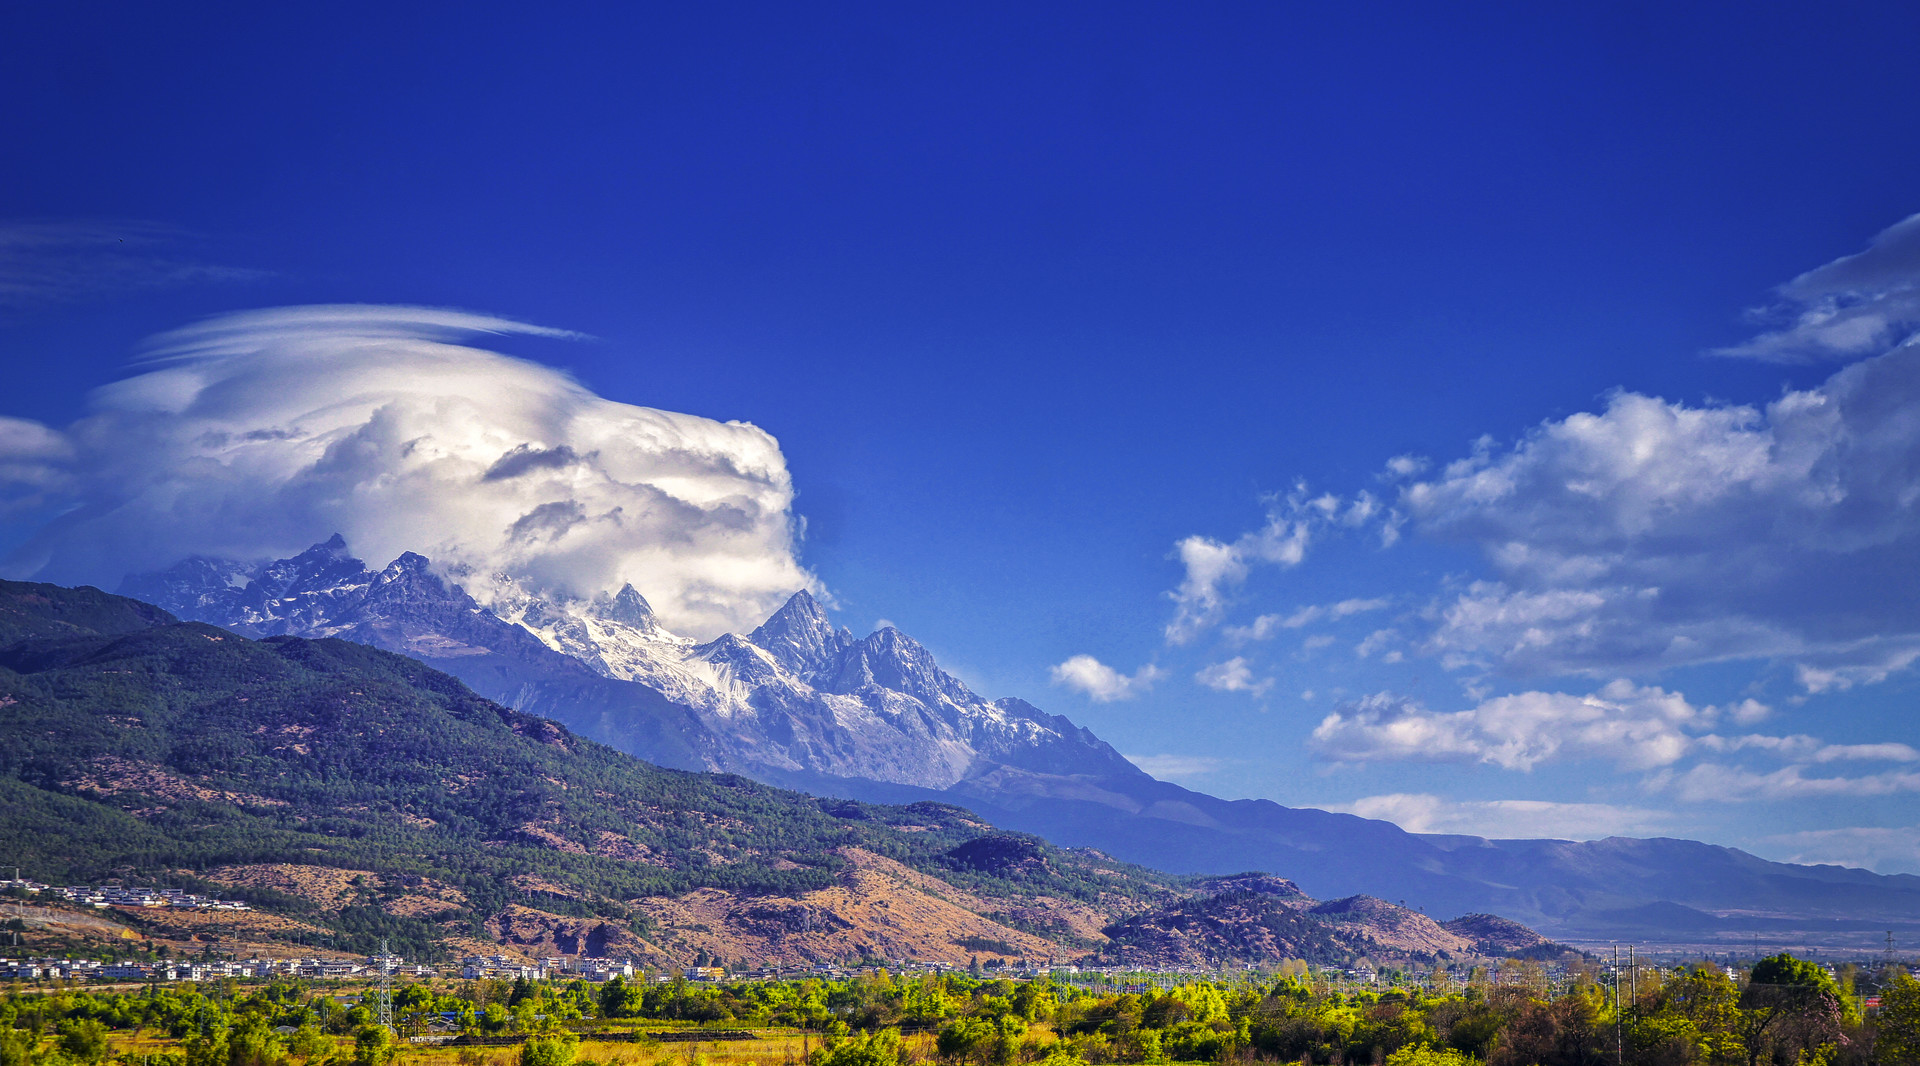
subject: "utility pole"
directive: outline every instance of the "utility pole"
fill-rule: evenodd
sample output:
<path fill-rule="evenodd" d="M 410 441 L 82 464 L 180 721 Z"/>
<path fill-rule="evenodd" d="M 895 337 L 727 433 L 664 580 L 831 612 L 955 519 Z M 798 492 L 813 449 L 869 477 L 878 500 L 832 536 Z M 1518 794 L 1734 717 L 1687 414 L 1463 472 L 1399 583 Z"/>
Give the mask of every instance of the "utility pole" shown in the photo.
<path fill-rule="evenodd" d="M 1624 1038 L 1621 1011 L 1620 982 L 1620 964 L 1618 946 L 1616 942 L 1612 946 L 1612 957 L 1611 978 L 1616 1020 L 1616 1056 L 1617 1066 L 1624 1066 Z"/>
<path fill-rule="evenodd" d="M 392 976 L 393 968 L 388 939 L 383 938 L 380 942 L 380 952 L 377 988 L 378 1024 L 392 1033 L 397 1034 L 394 1028 L 392 1013 Z"/>
<path fill-rule="evenodd" d="M 1637 945 L 1629 945 L 1629 997 L 1628 1002 L 1633 1005 L 1633 1009 L 1637 1010 Z"/>

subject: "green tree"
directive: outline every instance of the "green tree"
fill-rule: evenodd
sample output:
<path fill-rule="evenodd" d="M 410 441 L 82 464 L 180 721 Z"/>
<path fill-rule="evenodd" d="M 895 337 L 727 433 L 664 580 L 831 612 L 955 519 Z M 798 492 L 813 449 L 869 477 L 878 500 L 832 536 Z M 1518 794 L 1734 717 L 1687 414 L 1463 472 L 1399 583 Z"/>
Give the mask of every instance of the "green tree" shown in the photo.
<path fill-rule="evenodd" d="M 371 1025 L 360 1029 L 356 1035 L 353 1066 L 384 1066 L 391 1061 L 397 1051 L 393 1044 L 392 1033 L 383 1026 Z"/>
<path fill-rule="evenodd" d="M 64 1022 L 60 1027 L 59 1047 L 63 1052 L 82 1063 L 99 1063 L 105 1059 L 108 1051 L 108 1039 L 106 1025 L 94 1019 L 77 1019 Z"/>
<path fill-rule="evenodd" d="M 935 1045 L 937 1054 L 943 1059 L 953 1061 L 976 1058 L 986 1041 L 996 1033 L 995 1027 L 983 1019 L 971 1017 L 965 1017 L 956 1020 L 939 1030 Z"/>
<path fill-rule="evenodd" d="M 1412 1045 L 1399 1049 L 1386 1057 L 1386 1066 L 1475 1066 L 1475 1060 L 1470 1056 L 1451 1048 L 1439 1048 L 1423 1045 Z"/>
<path fill-rule="evenodd" d="M 640 1014 L 644 999 L 643 991 L 629 985 L 623 976 L 615 976 L 604 984 L 599 991 L 598 1000 L 601 1016 L 607 1018 L 631 1017 Z"/>
<path fill-rule="evenodd" d="M 1901 972 L 1882 988 L 1880 1009 L 1875 1019 L 1877 1033 L 1874 1051 L 1879 1062 L 1907 1066 L 1920 1063 L 1920 980 Z"/>
<path fill-rule="evenodd" d="M 578 1038 L 570 1032 L 562 1031 L 532 1036 L 522 1045 L 519 1058 L 519 1066 L 571 1066 L 577 1053 Z"/>
<path fill-rule="evenodd" d="M 1818 965 L 1784 953 L 1764 959 L 1755 965 L 1740 1001 L 1742 1016 L 1741 1039 L 1747 1054 L 1748 1066 L 1756 1066 L 1763 1057 L 1781 1066 L 1811 1061 L 1826 1061 L 1847 1041 L 1842 1031 L 1846 1013 L 1832 978 Z"/>
<path fill-rule="evenodd" d="M 320 1029 L 308 1020 L 299 1027 L 289 1038 L 286 1045 L 290 1052 L 304 1060 L 310 1060 L 330 1050 L 331 1042 Z"/>
<path fill-rule="evenodd" d="M 899 1066 L 902 1046 L 899 1032 L 894 1029 L 884 1029 L 876 1032 L 855 1035 L 832 1043 L 814 1054 L 810 1066 Z"/>
<path fill-rule="evenodd" d="M 184 1066 L 229 1066 L 228 1032 L 224 1026 L 215 1026 L 204 1030 L 194 1032 L 187 1041 L 184 1050 Z"/>
<path fill-rule="evenodd" d="M 13 1028 L 10 1024 L 0 1025 L 0 1066 L 28 1066 L 33 1059 L 37 1038 L 30 1033 Z"/>

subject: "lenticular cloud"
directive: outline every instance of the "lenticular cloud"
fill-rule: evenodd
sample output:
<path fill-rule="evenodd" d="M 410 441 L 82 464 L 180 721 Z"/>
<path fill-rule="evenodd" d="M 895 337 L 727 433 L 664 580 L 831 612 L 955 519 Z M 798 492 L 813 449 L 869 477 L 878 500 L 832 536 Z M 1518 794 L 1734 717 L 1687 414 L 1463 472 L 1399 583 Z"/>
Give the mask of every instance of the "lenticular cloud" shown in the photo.
<path fill-rule="evenodd" d="M 113 585 L 126 573 L 163 567 L 191 554 L 250 559 L 282 556 L 340 531 L 357 553 L 376 563 L 413 550 L 448 568 L 486 603 L 500 577 L 547 595 L 584 597 L 634 583 L 672 628 L 699 635 L 752 627 L 794 590 L 816 584 L 797 561 L 792 484 L 776 439 L 754 426 L 634 406 L 601 398 L 553 368 L 471 346 L 476 336 L 564 333 L 472 314 L 406 307 L 339 306 L 278 309 L 228 315 L 156 339 L 135 376 L 96 391 L 90 414 L 61 433 L 23 422 L 0 434 L 0 497 L 64 511 L 7 560 L 12 575 Z"/>

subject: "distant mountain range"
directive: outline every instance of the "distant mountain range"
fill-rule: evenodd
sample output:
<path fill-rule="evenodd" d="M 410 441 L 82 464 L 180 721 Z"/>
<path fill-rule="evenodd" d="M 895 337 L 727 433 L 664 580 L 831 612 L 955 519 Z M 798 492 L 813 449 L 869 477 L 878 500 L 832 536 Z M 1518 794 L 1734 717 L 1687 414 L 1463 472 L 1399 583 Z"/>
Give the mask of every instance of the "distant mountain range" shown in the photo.
<path fill-rule="evenodd" d="M 458 677 L 482 694 L 664 766 L 732 772 L 817 794 L 888 803 L 934 801 L 963 805 L 998 825 L 1162 869 L 1197 874 L 1262 868 L 1284 874 L 1319 897 L 1379 894 L 1437 914 L 1493 911 L 1565 939 L 1635 937 L 1704 944 L 1761 934 L 1798 941 L 1867 941 L 1889 929 L 1920 930 L 1920 878 L 1835 867 L 1775 863 L 1729 848 L 1676 839 L 1508 840 L 1411 834 L 1388 822 L 1251 800 L 1227 801 L 1150 778 L 1089 731 L 1016 699 L 987 700 L 939 668 L 925 648 L 891 627 L 862 639 L 832 625 L 816 601 L 801 591 L 753 633 L 699 643 L 669 634 L 631 586 L 610 597 L 559 603 L 512 591 L 486 607 L 411 552 L 376 573 L 358 561 L 338 536 L 293 558 L 256 566 L 196 557 L 160 573 L 129 578 L 120 591 L 178 614 L 252 635 L 336 636 L 409 655 Z"/>
<path fill-rule="evenodd" d="M 1254 876 L 1199 883 L 999 830 L 951 804 L 884 806 L 808 796 L 731 776 L 663 769 L 578 736 L 551 720 L 507 709 L 412 659 L 352 642 L 277 636 L 254 640 L 101 591 L 0 581 L 0 850 L 29 877 L 57 884 L 168 884 L 251 901 L 252 911 L 133 910 L 85 919 L 110 944 L 137 935 L 182 951 L 286 952 L 326 946 L 365 953 L 386 939 L 410 957 L 503 951 L 523 957 L 619 954 L 662 967 L 715 958 L 758 965 L 881 958 L 962 963 L 1102 957 L 1211 966 L 1301 958 L 1324 965 L 1472 959 L 1543 947 L 1533 932 L 1478 915 L 1446 928 L 1421 913 L 1365 897 L 1318 903 L 1287 882 Z M 1191 915 L 1233 914 L 1231 929 Z"/>

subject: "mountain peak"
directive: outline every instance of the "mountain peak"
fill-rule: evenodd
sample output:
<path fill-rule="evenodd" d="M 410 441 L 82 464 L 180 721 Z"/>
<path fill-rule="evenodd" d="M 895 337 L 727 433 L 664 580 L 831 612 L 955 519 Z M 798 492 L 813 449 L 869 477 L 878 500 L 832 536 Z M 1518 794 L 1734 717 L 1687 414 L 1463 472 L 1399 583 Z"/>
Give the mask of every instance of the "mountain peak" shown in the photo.
<path fill-rule="evenodd" d="M 607 620 L 623 624 L 648 633 L 654 633 L 658 628 L 657 619 L 649 603 L 630 583 L 626 584 L 610 598 L 603 593 L 595 597 L 592 605 L 594 613 Z"/>
<path fill-rule="evenodd" d="M 827 624 L 827 616 L 824 610 L 808 590 L 802 589 L 795 592 L 784 605 L 769 618 L 768 625 L 779 619 L 806 619 L 810 622 L 823 625 Z"/>
<path fill-rule="evenodd" d="M 357 565 L 359 560 L 353 559 L 344 536 L 336 532 L 327 540 L 313 544 L 297 555 L 285 560 L 279 560 L 269 566 L 287 570 L 301 570 L 316 567 L 324 567 L 343 560 L 351 560 Z"/>
<path fill-rule="evenodd" d="M 407 573 L 412 574 L 427 573 L 431 567 L 430 560 L 417 553 L 408 551 L 403 553 L 388 565 L 387 572 L 397 574 Z"/>
<path fill-rule="evenodd" d="M 824 610 L 806 589 L 796 593 L 764 623 L 748 636 L 750 641 L 771 654 L 783 665 L 797 673 L 806 675 L 830 665 L 836 656 L 852 643 L 851 634 L 834 629 Z"/>

